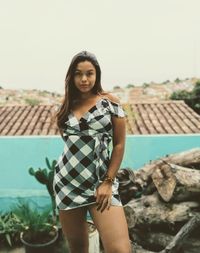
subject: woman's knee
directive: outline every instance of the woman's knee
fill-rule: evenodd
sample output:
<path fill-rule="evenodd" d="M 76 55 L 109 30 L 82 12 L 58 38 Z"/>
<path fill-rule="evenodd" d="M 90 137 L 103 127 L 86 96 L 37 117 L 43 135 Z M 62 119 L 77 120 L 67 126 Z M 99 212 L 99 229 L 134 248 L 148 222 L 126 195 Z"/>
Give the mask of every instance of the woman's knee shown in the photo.
<path fill-rule="evenodd" d="M 130 253 L 132 252 L 131 247 L 131 246 L 130 242 L 120 242 L 122 243 L 117 242 L 109 245 L 107 245 L 106 250 L 105 248 L 106 253 Z"/>
<path fill-rule="evenodd" d="M 82 208 L 79 209 L 78 209 L 67 211 L 61 211 L 59 212 L 59 216 L 62 228 L 62 231 L 67 241 L 68 245 L 70 249 L 70 253 L 83 253 L 88 252 L 89 243 L 88 234 L 88 226 L 86 220 L 86 210 Z"/>
<path fill-rule="evenodd" d="M 132 252 L 130 248 L 121 247 L 119 248 L 120 247 L 115 248 L 115 247 L 111 249 L 105 252 L 108 253 L 131 253 Z"/>
<path fill-rule="evenodd" d="M 68 246 L 70 250 L 70 253 L 88 253 L 89 246 L 89 242 L 86 240 L 84 240 L 80 238 L 77 241 L 77 237 L 75 240 L 71 240 L 68 238 L 67 237 Z"/>

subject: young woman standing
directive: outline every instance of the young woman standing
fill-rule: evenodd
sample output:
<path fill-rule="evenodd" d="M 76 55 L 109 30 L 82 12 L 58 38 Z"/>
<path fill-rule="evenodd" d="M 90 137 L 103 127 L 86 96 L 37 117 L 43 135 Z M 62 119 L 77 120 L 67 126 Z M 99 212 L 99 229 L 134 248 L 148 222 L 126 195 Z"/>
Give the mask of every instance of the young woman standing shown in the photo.
<path fill-rule="evenodd" d="M 116 176 L 122 160 L 125 146 L 125 114 L 118 98 L 111 94 L 103 91 L 101 84 L 101 70 L 95 55 L 86 51 L 82 51 L 73 57 L 66 76 L 65 83 L 65 96 L 62 104 L 56 115 L 57 123 L 61 135 L 65 143 L 64 151 L 57 161 L 54 177 L 54 189 L 59 216 L 63 232 L 67 239 L 71 253 L 88 253 L 88 228 L 86 220 L 88 210 L 99 233 L 106 253 L 131 253 L 131 248 L 126 220 L 123 208 L 118 191 L 119 183 Z M 112 152 L 110 155 L 109 146 L 112 139 L 113 146 Z"/>

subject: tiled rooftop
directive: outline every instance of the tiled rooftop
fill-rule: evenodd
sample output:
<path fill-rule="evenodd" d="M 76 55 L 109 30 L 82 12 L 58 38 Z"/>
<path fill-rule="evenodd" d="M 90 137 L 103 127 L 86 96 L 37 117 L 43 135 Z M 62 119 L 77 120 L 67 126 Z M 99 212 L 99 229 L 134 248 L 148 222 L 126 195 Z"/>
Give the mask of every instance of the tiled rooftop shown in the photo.
<path fill-rule="evenodd" d="M 0 107 L 0 135 L 12 135 L 10 136 L 17 135 L 54 135 L 59 134 L 59 132 L 55 125 L 50 127 L 51 116 L 55 110 L 54 111 L 54 106 L 48 105 L 26 106 L 10 106 Z"/>
<path fill-rule="evenodd" d="M 140 102 L 123 105 L 126 107 L 126 111 L 129 111 L 129 116 L 127 121 L 128 129 L 129 134 L 183 134 L 200 133 L 200 116 L 195 112 L 186 104 L 182 101 L 175 101 L 170 100 L 166 101 L 146 102 Z"/>
<path fill-rule="evenodd" d="M 128 104 L 123 104 L 123 107 L 127 114 L 126 123 L 127 134 L 183 134 L 200 133 L 200 116 L 196 113 L 182 101 L 158 101 L 156 102 L 140 102 Z M 59 135 L 59 132 L 55 124 L 50 127 L 51 116 L 55 111 L 55 105 L 38 105 L 36 106 L 0 106 L 0 136 L 35 135 Z"/>

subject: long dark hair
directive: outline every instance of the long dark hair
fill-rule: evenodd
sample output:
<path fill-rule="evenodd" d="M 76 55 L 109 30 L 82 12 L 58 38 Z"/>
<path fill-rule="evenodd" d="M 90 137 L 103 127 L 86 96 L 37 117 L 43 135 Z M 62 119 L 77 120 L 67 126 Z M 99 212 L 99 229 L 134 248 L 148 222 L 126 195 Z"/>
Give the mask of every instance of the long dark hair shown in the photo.
<path fill-rule="evenodd" d="M 65 126 L 66 117 L 69 113 L 75 100 L 79 98 L 80 93 L 74 83 L 74 75 L 77 64 L 84 61 L 88 61 L 92 63 L 94 66 L 96 70 L 96 79 L 95 84 L 91 91 L 94 94 L 104 93 L 104 90 L 102 89 L 101 82 L 101 71 L 100 66 L 97 60 L 95 55 L 87 51 L 81 51 L 81 52 L 77 54 L 73 57 L 67 72 L 65 80 L 65 95 L 63 99 L 62 103 L 58 111 L 55 116 L 56 120 L 56 123 L 59 129 L 59 130 L 64 128 Z"/>

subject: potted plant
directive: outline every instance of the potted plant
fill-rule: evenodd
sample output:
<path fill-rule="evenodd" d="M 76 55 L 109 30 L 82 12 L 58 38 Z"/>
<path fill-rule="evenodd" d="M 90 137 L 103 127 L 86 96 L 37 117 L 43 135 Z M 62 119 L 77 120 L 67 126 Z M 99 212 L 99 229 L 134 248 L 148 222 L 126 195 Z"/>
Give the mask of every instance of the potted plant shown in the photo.
<path fill-rule="evenodd" d="M 58 231 L 57 227 L 53 223 L 52 217 L 50 214 L 52 208 L 44 208 L 41 212 L 35 207 L 31 207 L 29 203 L 21 200 L 13 209 L 13 213 L 20 219 L 23 226 L 22 233 L 21 231 L 20 237 L 21 241 L 25 247 L 25 253 L 53 253 L 54 251 L 56 241 L 58 237 Z"/>

